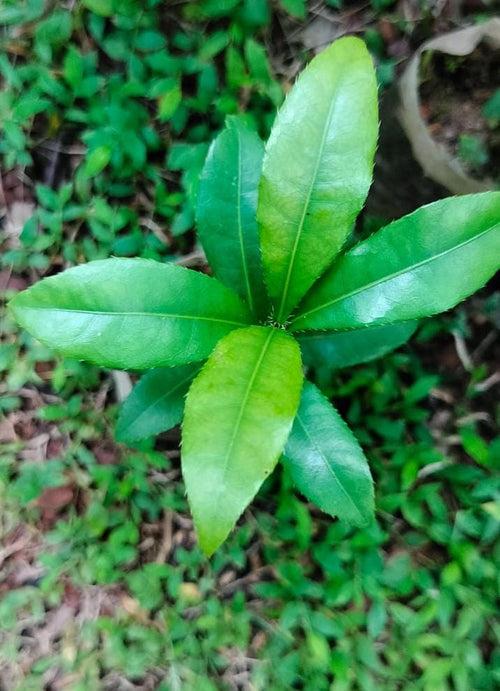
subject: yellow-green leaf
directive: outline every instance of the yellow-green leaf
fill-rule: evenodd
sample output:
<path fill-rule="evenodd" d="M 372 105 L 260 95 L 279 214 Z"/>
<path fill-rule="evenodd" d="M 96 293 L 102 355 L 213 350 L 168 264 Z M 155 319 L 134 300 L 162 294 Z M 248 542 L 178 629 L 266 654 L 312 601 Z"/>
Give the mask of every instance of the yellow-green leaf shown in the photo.
<path fill-rule="evenodd" d="M 313 60 L 300 76 L 278 114 L 266 147 L 259 193 L 258 211 L 265 278 L 278 321 L 283 322 L 306 292 L 331 262 L 342 246 L 364 202 L 370 185 L 377 134 L 377 85 L 372 61 L 363 41 L 349 36 L 335 42 Z"/>
<path fill-rule="evenodd" d="M 500 191 L 444 199 L 423 207 L 385 227 L 346 253 L 309 292 L 292 324 L 292 331 L 313 329 L 348 329 L 418 318 L 438 313 L 450 308 L 484 285 L 500 267 Z"/>
<path fill-rule="evenodd" d="M 206 359 L 219 339 L 234 329 L 249 323 L 252 315 L 235 294 L 216 280 L 200 273 L 177 266 L 144 259 L 110 259 L 96 261 L 69 269 L 61 274 L 44 279 L 16 296 L 9 305 L 17 321 L 40 341 L 64 355 L 119 369 L 146 369 L 162 366 L 172 366 Z"/>
<path fill-rule="evenodd" d="M 212 554 L 226 538 L 236 521 L 273 469 L 283 449 L 298 406 L 302 381 L 302 370 L 298 344 L 282 330 L 255 326 L 235 331 L 221 340 L 190 388 L 186 401 L 182 437 L 182 469 L 189 501 L 201 547 L 207 555 Z"/>

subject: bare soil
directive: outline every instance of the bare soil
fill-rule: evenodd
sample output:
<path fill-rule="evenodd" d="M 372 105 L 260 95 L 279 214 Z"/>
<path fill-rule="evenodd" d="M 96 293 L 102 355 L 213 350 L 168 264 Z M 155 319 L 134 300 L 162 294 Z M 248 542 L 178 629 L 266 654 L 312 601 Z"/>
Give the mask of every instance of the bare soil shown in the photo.
<path fill-rule="evenodd" d="M 495 51 L 482 43 L 471 55 L 463 57 L 451 56 L 437 52 L 424 57 L 422 67 L 420 94 L 423 116 L 434 139 L 445 146 L 453 157 L 457 157 L 468 174 L 478 179 L 490 178 L 500 180 L 500 122 L 494 126 L 481 114 L 484 105 L 500 85 L 500 51 Z M 488 160 L 479 166 L 460 157 L 459 144 L 461 135 L 471 135 L 478 138 L 488 153 Z"/>

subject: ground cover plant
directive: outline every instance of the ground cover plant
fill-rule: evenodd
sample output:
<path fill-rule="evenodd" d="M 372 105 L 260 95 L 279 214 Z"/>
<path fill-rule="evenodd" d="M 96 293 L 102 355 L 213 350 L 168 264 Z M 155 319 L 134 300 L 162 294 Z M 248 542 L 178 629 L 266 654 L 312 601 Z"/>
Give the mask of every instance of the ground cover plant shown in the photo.
<path fill-rule="evenodd" d="M 18 326 L 0 302 L 0 688 L 12 690 L 245 691 L 302 689 L 344 691 L 460 691 L 496 689 L 500 683 L 496 616 L 499 549 L 498 325 L 498 282 L 494 279 L 476 295 L 447 313 L 413 323 L 401 322 L 391 344 L 379 326 L 351 347 L 353 333 L 339 332 L 333 344 L 320 330 L 300 339 L 307 376 L 336 407 L 365 451 L 375 485 L 376 522 L 360 528 L 332 518 L 296 492 L 288 467 L 279 462 L 225 542 L 208 561 L 198 547 L 181 476 L 178 428 L 153 438 L 116 443 L 115 427 L 128 375 L 57 355 Z M 341 34 L 354 32 L 364 38 L 375 61 L 381 99 L 414 50 L 433 35 L 482 20 L 496 10 L 492 2 L 442 3 L 248 0 L 179 2 L 84 0 L 53 2 L 6 0 L 0 3 L 0 292 L 7 301 L 23 288 L 72 265 L 111 256 L 148 258 L 205 267 L 193 229 L 198 182 L 209 145 L 231 114 L 266 141 L 280 101 L 311 57 Z M 389 218 L 375 218 L 370 198 L 346 247 L 386 225 Z M 43 110 L 30 113 L 42 98 Z M 363 356 L 377 360 L 355 364 Z"/>
<path fill-rule="evenodd" d="M 364 44 L 357 38 L 342 38 L 326 49 L 304 70 L 279 111 L 264 152 L 258 136 L 233 119 L 214 143 L 203 171 L 198 198 L 200 238 L 217 279 L 177 266 L 144 260 L 108 259 L 73 268 L 44 280 L 16 296 L 9 305 L 17 321 L 41 341 L 65 355 L 110 367 L 135 370 L 166 367 L 178 369 L 156 370 L 140 383 L 134 398 L 134 416 L 148 417 L 148 409 L 161 400 L 168 414 L 160 419 L 161 431 L 179 423 L 189 381 L 182 425 L 182 472 L 201 547 L 208 556 L 220 546 L 282 454 L 297 487 L 324 510 L 356 525 L 366 524 L 373 516 L 373 492 L 368 465 L 356 440 L 335 409 L 313 384 L 303 382 L 299 340 L 310 330 L 347 333 L 410 321 L 448 309 L 484 285 L 498 269 L 500 252 L 500 193 L 494 192 L 440 200 L 388 225 L 337 258 L 369 191 L 377 136 L 377 86 L 372 61 Z M 371 331 L 355 332 L 349 346 L 355 350 L 355 339 L 369 340 Z M 191 364 L 208 359 L 200 371 Z M 395 338 L 390 328 L 384 334 L 384 340 Z"/>

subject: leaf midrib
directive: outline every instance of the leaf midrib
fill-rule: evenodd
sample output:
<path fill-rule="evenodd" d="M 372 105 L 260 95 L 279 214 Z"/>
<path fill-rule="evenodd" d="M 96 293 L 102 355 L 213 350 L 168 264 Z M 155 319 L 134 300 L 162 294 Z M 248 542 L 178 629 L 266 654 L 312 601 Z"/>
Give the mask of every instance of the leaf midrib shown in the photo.
<path fill-rule="evenodd" d="M 405 267 L 398 271 L 378 279 L 337 297 L 314 308 L 300 314 L 292 321 L 292 325 L 297 322 L 314 313 L 323 309 L 330 307 L 338 302 L 348 299 L 358 294 L 385 283 L 400 276 L 420 268 L 447 255 L 459 250 L 471 243 L 476 241 L 488 233 L 500 227 L 500 223 L 490 227 L 457 245 L 446 249 L 439 253 L 426 258 L 419 262 Z"/>
<path fill-rule="evenodd" d="M 249 306 L 252 312 L 254 308 L 254 304 L 249 277 L 246 252 L 243 237 L 243 227 L 241 205 L 241 192 L 242 170 L 241 141 L 241 134 L 237 129 L 238 159 L 238 169 L 237 192 L 237 215 L 238 233 L 240 248 L 242 265 Z"/>
<path fill-rule="evenodd" d="M 283 290 L 282 297 L 278 313 L 278 321 L 281 321 L 284 317 L 283 311 L 288 295 L 291 278 L 300 240 L 303 230 L 306 216 L 316 182 L 320 164 L 322 159 L 328 131 L 336 102 L 335 93 L 332 97 L 324 127 L 321 141 L 310 186 L 307 194 L 292 250 L 292 253 Z"/>
<path fill-rule="evenodd" d="M 96 317 L 100 316 L 137 317 L 144 317 L 181 319 L 185 319 L 223 323 L 238 326 L 248 326 L 248 322 L 242 322 L 204 316 L 169 313 L 145 312 L 129 311 L 125 312 L 121 311 L 110 311 L 104 310 L 100 311 L 38 306 L 25 306 L 14 306 L 15 309 L 35 310 L 55 312 L 62 312 L 72 314 L 84 314 L 91 315 Z"/>
<path fill-rule="evenodd" d="M 270 344 L 270 342 L 274 335 L 272 330 L 267 337 L 263 345 L 259 356 L 256 362 L 250 378 L 247 385 L 245 392 L 235 424 L 233 432 L 226 453 L 224 457 L 223 466 L 222 480 L 219 493 L 220 494 L 224 485 L 228 468 L 228 464 L 243 418 L 244 413 L 250 394 L 252 388 L 262 363 Z"/>
<path fill-rule="evenodd" d="M 359 517 L 361 522 L 365 524 L 365 519 L 359 510 L 348 492 L 344 487 L 337 474 L 328 462 L 326 457 L 320 447 L 311 436 L 308 431 L 306 426 L 298 413 L 296 417 L 306 436 L 313 447 L 315 448 L 324 464 L 343 493 L 354 510 L 354 511 Z"/>

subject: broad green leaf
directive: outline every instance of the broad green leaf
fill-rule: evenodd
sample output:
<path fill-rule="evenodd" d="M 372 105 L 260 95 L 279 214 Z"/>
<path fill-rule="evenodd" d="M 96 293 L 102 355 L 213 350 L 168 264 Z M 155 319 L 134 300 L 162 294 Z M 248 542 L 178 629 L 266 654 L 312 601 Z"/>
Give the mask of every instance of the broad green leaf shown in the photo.
<path fill-rule="evenodd" d="M 16 321 L 40 341 L 64 355 L 119 369 L 146 369 L 162 366 L 172 366 L 206 359 L 219 339 L 232 330 L 249 323 L 250 314 L 239 298 L 215 279 L 178 266 L 142 259 L 111 259 L 96 261 L 69 269 L 63 273 L 45 279 L 19 294 L 9 303 Z"/>
<path fill-rule="evenodd" d="M 91 151 L 90 152 L 85 160 L 84 165 L 85 174 L 90 177 L 97 175 L 107 166 L 111 159 L 112 152 L 109 146 L 104 145 L 96 148 Z"/>
<path fill-rule="evenodd" d="M 159 99 L 158 112 L 159 118 L 163 123 L 172 117 L 176 111 L 182 100 L 182 93 L 179 80 L 171 79 L 165 90 L 161 95 Z"/>
<path fill-rule="evenodd" d="M 166 44 L 165 36 L 161 33 L 155 30 L 145 29 L 147 30 L 140 31 L 134 35 L 133 43 L 133 47 L 142 52 L 152 52 L 160 50 L 164 48 Z"/>
<path fill-rule="evenodd" d="M 364 202 L 370 185 L 377 134 L 377 87 L 372 61 L 363 41 L 350 37 L 338 40 L 314 59 L 301 75 L 278 114 L 266 147 L 259 193 L 258 211 L 265 278 L 278 320 L 283 321 L 340 250 Z"/>
<path fill-rule="evenodd" d="M 282 6 L 293 16 L 299 19 L 305 19 L 307 11 L 305 0 L 281 0 Z"/>
<path fill-rule="evenodd" d="M 246 60 L 251 75 L 259 84 L 268 85 L 272 81 L 271 70 L 267 54 L 265 48 L 259 43 L 252 38 L 248 38 L 245 43 L 244 51 Z"/>
<path fill-rule="evenodd" d="M 368 463 L 354 435 L 335 409 L 313 384 L 305 382 L 298 411 L 285 449 L 283 461 L 298 489 L 310 500 L 319 506 L 322 510 L 357 526 L 366 525 L 372 517 L 374 508 L 373 485 Z"/>
<path fill-rule="evenodd" d="M 113 13 L 113 0 L 83 0 L 83 5 L 96 14 L 100 16 L 107 17 L 111 16 Z"/>
<path fill-rule="evenodd" d="M 200 47 L 199 54 L 199 58 L 203 61 L 208 62 L 223 50 L 229 44 L 230 37 L 227 31 L 222 30 L 216 31 L 206 36 Z"/>
<path fill-rule="evenodd" d="M 239 0 L 203 0 L 199 3 L 200 7 L 197 10 L 202 18 L 217 18 L 230 15 L 233 9 L 239 4 Z"/>
<path fill-rule="evenodd" d="M 349 331 L 335 332 L 312 331 L 300 335 L 299 340 L 305 365 L 313 366 L 319 365 L 333 369 L 338 369 L 351 366 L 381 357 L 406 342 L 416 330 L 418 321 L 408 321 L 386 325 L 357 329 Z"/>
<path fill-rule="evenodd" d="M 257 134 L 244 125 L 238 117 L 228 118 L 227 127 L 212 144 L 201 176 L 197 200 L 197 221 L 200 240 L 216 276 L 245 299 L 250 308 L 260 314 L 266 303 L 266 295 L 263 280 L 256 215 L 258 183 L 260 178 L 264 147 Z"/>
<path fill-rule="evenodd" d="M 46 111 L 50 108 L 51 103 L 48 99 L 42 98 L 38 95 L 29 95 L 19 98 L 13 109 L 13 116 L 16 121 L 24 121 L 41 112 Z"/>
<path fill-rule="evenodd" d="M 302 381 L 299 345 L 282 330 L 254 326 L 236 331 L 221 340 L 190 388 L 186 402 L 182 436 L 182 469 L 190 505 L 202 549 L 208 555 L 212 554 L 226 538 L 236 521 L 273 469 L 283 449 L 298 406 Z"/>
<path fill-rule="evenodd" d="M 424 207 L 390 224 L 356 246 L 342 257 L 322 278 L 305 299 L 292 323 L 292 331 L 312 329 L 346 329 L 424 317 L 449 309 L 484 285 L 500 266 L 500 191 L 486 193 L 447 198 Z"/>
<path fill-rule="evenodd" d="M 146 373 L 135 386 L 121 407 L 116 428 L 116 439 L 124 443 L 129 443 L 155 435 L 172 428 L 181 422 L 184 408 L 185 396 L 194 377 L 200 369 L 200 365 L 190 364 L 171 368 L 157 368 Z"/>

